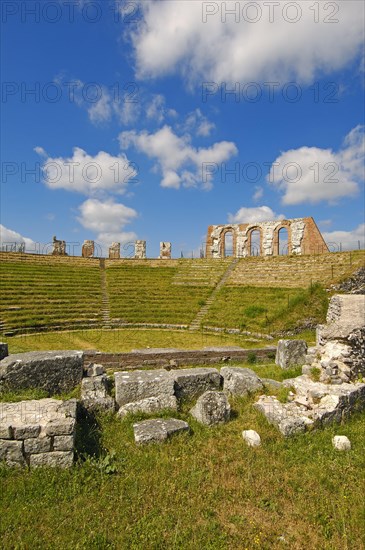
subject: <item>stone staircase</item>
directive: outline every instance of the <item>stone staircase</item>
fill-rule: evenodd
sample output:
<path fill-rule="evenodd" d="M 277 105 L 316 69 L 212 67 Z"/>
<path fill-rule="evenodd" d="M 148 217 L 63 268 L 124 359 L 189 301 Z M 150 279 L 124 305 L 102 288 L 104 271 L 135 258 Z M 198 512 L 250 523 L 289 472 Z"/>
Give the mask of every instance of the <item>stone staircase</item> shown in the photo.
<path fill-rule="evenodd" d="M 194 319 L 189 326 L 189 331 L 196 331 L 200 329 L 202 320 L 206 315 L 218 292 L 225 284 L 238 263 L 240 259 L 234 259 L 229 266 L 215 287 L 213 291 L 204 304 Z"/>
<path fill-rule="evenodd" d="M 99 260 L 101 280 L 102 302 L 102 322 L 103 328 L 108 329 L 112 327 L 110 316 L 110 310 L 109 295 L 107 289 L 106 273 L 105 266 L 105 259 L 101 259 Z"/>

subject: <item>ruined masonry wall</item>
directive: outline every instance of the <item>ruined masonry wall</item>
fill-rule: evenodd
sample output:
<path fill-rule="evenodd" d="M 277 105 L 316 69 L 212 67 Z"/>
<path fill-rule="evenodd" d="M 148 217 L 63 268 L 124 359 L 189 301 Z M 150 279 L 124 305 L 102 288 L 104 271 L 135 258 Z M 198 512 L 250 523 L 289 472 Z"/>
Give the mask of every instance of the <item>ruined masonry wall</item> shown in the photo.
<path fill-rule="evenodd" d="M 314 218 L 300 218 L 296 219 L 271 221 L 266 222 L 247 224 L 213 225 L 208 228 L 206 244 L 206 254 L 207 258 L 219 259 L 225 257 L 225 235 L 232 232 L 233 238 L 233 249 L 235 258 L 243 258 L 251 255 L 251 240 L 253 231 L 259 231 L 260 235 L 260 255 L 265 256 L 274 256 L 279 255 L 279 231 L 283 228 L 287 229 L 288 233 L 288 253 L 297 255 L 304 254 L 315 254 L 328 252 L 328 248 L 313 219 Z"/>

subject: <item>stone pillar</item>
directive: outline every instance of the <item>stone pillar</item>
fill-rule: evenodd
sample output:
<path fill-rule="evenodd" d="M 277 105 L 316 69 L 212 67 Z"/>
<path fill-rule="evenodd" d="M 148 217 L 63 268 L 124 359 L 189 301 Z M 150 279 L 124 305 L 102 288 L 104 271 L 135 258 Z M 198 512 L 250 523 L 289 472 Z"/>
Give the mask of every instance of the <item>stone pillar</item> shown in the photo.
<path fill-rule="evenodd" d="M 171 243 L 169 242 L 161 242 L 160 245 L 160 254 L 159 259 L 171 259 Z"/>
<path fill-rule="evenodd" d="M 94 253 L 94 241 L 90 240 L 85 240 L 83 245 L 82 248 L 82 257 L 87 258 L 89 258 L 93 257 Z"/>
<path fill-rule="evenodd" d="M 56 236 L 53 236 L 53 248 L 52 255 L 63 256 L 67 256 L 66 249 L 66 243 L 65 241 L 57 240 Z"/>
<path fill-rule="evenodd" d="M 120 243 L 116 242 L 113 242 L 111 246 L 109 248 L 109 259 L 120 259 Z"/>
<path fill-rule="evenodd" d="M 141 240 L 137 240 L 136 242 L 135 240 L 135 250 L 134 259 L 146 259 L 146 241 Z"/>

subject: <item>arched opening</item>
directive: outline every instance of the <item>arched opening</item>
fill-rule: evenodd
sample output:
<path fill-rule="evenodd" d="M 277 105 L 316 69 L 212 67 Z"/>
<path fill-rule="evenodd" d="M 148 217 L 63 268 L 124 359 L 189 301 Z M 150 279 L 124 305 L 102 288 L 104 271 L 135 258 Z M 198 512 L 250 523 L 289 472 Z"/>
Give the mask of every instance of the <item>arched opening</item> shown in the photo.
<path fill-rule="evenodd" d="M 250 239 L 250 256 L 260 256 L 261 254 L 261 232 L 257 229 L 256 229 L 251 232 Z"/>
<path fill-rule="evenodd" d="M 232 231 L 227 231 L 224 236 L 224 251 L 223 256 L 226 257 L 230 257 L 234 255 L 233 252 L 233 235 Z"/>
<path fill-rule="evenodd" d="M 287 255 L 289 252 L 289 236 L 287 228 L 283 227 L 279 229 L 278 234 L 278 255 Z"/>

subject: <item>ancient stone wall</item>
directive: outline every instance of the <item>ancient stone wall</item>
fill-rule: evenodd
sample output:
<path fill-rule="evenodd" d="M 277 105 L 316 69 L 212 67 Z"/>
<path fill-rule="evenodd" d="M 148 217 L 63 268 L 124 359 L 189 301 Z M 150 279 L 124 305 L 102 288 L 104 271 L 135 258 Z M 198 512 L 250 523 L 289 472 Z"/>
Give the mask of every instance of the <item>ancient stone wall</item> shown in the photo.
<path fill-rule="evenodd" d="M 52 255 L 63 256 L 67 256 L 66 249 L 66 243 L 65 241 L 57 240 L 56 236 L 53 236 L 53 246 Z"/>
<path fill-rule="evenodd" d="M 94 253 L 94 247 L 95 249 L 94 242 L 95 241 L 89 240 L 85 240 L 83 245 L 82 248 L 82 257 L 86 258 L 90 258 L 93 257 Z"/>
<path fill-rule="evenodd" d="M 134 259 L 146 259 L 146 241 L 142 240 L 138 240 L 136 241 L 135 242 L 135 250 Z"/>
<path fill-rule="evenodd" d="M 161 242 L 160 245 L 160 254 L 159 259 L 171 259 L 171 243 L 169 242 Z"/>
<path fill-rule="evenodd" d="M 288 254 L 316 254 L 330 252 L 312 217 L 287 220 L 282 220 L 248 224 L 215 225 L 209 226 L 207 235 L 206 246 L 206 254 L 207 258 L 224 258 L 226 255 L 226 247 L 225 243 L 227 234 L 232 234 L 233 248 L 233 256 L 237 258 L 244 258 L 252 255 L 252 237 L 254 232 L 258 232 L 260 237 L 258 246 L 257 255 L 268 256 L 276 256 L 280 254 L 279 245 L 279 233 L 281 229 L 286 229 L 288 238 L 287 247 Z"/>
<path fill-rule="evenodd" d="M 109 259 L 120 259 L 120 243 L 116 242 L 113 242 L 111 246 L 109 248 Z"/>

